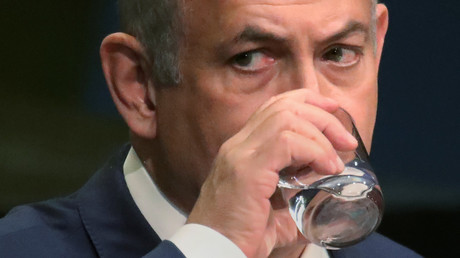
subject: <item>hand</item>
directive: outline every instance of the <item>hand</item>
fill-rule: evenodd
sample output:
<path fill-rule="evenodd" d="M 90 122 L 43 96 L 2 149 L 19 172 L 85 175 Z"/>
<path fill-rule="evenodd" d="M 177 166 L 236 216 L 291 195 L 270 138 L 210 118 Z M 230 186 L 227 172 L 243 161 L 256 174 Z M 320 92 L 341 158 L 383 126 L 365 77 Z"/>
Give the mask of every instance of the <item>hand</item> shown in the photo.
<path fill-rule="evenodd" d="M 277 184 L 279 179 L 278 172 L 288 166 L 308 165 L 318 173 L 327 174 L 340 173 L 345 167 L 336 154 L 336 150 L 346 151 L 356 148 L 357 142 L 331 113 L 337 110 L 339 106 L 336 102 L 307 89 L 299 89 L 273 97 L 256 111 L 241 130 L 222 145 L 216 158 L 212 170 L 202 187 L 200 195 L 189 217 L 188 222 L 205 225 L 218 231 L 234 242 L 249 257 L 267 257 L 275 248 L 298 244 L 298 241 L 305 241 L 297 229 L 286 207 L 279 209 L 271 201 L 276 199 Z"/>

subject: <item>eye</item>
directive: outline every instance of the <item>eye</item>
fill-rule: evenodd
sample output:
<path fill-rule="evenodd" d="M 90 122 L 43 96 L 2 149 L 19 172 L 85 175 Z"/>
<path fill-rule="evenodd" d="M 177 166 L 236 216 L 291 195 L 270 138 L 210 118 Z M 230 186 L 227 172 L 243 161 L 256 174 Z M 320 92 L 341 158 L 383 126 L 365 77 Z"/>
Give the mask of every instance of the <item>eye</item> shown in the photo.
<path fill-rule="evenodd" d="M 275 63 L 275 59 L 266 54 L 260 50 L 253 50 L 255 51 L 250 51 L 238 54 L 232 58 L 232 65 L 236 68 L 245 72 L 257 72 L 262 70 L 274 64 Z"/>
<path fill-rule="evenodd" d="M 352 48 L 342 47 L 334 47 L 330 49 L 323 55 L 322 59 L 325 61 L 331 62 L 338 66 L 345 67 L 351 66 L 358 62 L 359 61 L 361 52 L 358 50 Z"/>

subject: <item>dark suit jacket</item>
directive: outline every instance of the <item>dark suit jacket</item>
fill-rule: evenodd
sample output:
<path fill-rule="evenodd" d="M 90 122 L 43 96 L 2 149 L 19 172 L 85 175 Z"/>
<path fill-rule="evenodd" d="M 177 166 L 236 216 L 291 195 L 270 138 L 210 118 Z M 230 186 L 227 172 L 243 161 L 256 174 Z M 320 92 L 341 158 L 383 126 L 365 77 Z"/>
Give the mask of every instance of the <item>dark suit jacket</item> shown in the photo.
<path fill-rule="evenodd" d="M 0 222 L 0 257 L 142 257 L 185 257 L 170 241 L 161 241 L 140 212 L 133 200 L 124 181 L 123 166 L 129 147 L 128 145 L 102 169 L 95 174 L 80 190 L 70 196 L 15 208 L 8 213 Z M 362 242 L 352 247 L 329 253 L 333 257 L 419 257 L 418 255 L 402 246 L 378 234 L 374 234 Z"/>

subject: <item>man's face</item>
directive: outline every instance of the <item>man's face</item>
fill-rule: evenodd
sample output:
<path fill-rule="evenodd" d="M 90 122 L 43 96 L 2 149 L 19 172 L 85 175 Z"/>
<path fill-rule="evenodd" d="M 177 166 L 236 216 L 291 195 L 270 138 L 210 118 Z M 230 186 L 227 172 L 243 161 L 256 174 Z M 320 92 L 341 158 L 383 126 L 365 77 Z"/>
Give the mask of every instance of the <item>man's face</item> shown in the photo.
<path fill-rule="evenodd" d="M 225 1 L 207 0 L 185 1 L 185 38 L 180 56 L 183 81 L 178 87 L 159 90 L 156 95 L 158 118 L 158 138 L 161 147 L 160 156 L 166 168 L 187 177 L 199 188 L 206 177 L 221 144 L 241 129 L 253 112 L 272 96 L 295 89 L 307 88 L 334 99 L 353 116 L 362 137 L 369 150 L 376 115 L 377 95 L 377 75 L 379 59 L 374 53 L 374 40 L 371 35 L 371 4 L 369 0 L 229 0 Z"/>

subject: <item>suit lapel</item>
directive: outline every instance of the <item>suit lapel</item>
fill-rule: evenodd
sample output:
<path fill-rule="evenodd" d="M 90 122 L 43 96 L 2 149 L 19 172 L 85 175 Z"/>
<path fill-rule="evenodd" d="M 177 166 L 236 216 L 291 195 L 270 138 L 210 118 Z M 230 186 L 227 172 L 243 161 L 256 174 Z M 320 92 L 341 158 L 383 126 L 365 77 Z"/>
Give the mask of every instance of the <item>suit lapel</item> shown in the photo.
<path fill-rule="evenodd" d="M 140 212 L 130 194 L 125 181 L 123 171 L 123 164 L 129 150 L 129 146 L 125 146 L 118 156 L 114 158 L 87 183 L 78 193 L 78 202 L 80 215 L 84 225 L 100 257 L 139 257 L 146 254 L 157 246 L 161 241 Z"/>

